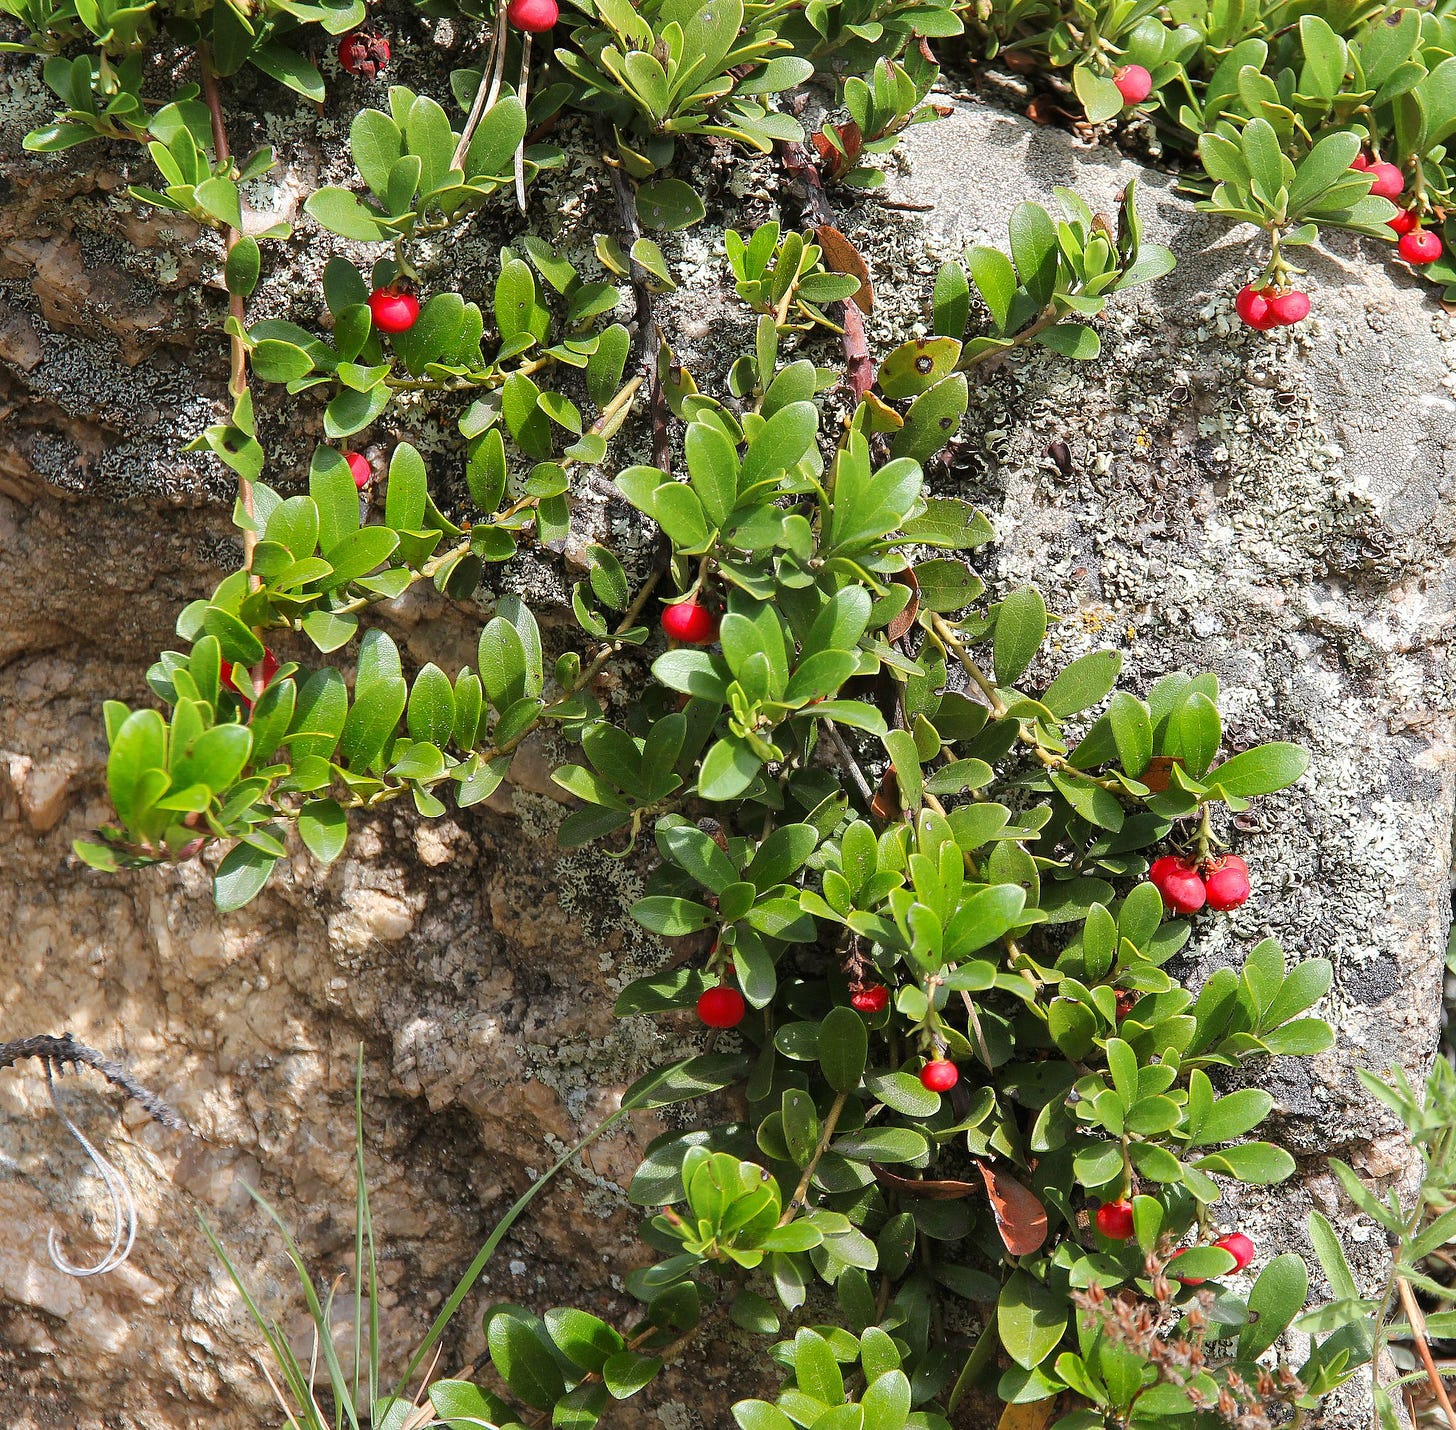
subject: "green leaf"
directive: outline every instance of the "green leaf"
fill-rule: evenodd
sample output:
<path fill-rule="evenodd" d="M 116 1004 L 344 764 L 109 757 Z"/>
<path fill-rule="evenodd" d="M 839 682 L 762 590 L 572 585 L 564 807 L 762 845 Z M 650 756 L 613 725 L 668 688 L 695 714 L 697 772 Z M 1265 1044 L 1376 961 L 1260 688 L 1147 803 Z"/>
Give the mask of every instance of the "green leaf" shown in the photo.
<path fill-rule="evenodd" d="M 1275 1343 L 1304 1305 L 1308 1292 L 1308 1275 L 1301 1257 L 1287 1252 L 1272 1259 L 1257 1277 L 1248 1297 L 1249 1322 L 1239 1332 L 1237 1353 L 1239 1360 L 1252 1360 L 1260 1356 Z"/>
<path fill-rule="evenodd" d="M 512 1395 L 534 1409 L 550 1410 L 565 1392 L 566 1387 L 562 1372 L 543 1330 L 537 1328 L 534 1318 L 517 1307 L 495 1307 L 486 1327 L 488 1349 L 493 1364 L 504 1380 Z"/>
<path fill-rule="evenodd" d="M 1259 746 L 1234 756 L 1215 767 L 1208 775 L 1208 782 L 1219 785 L 1226 793 L 1244 798 L 1272 793 L 1294 783 L 1304 772 L 1308 764 L 1308 752 L 1300 746 L 1284 743 L 1271 743 Z"/>
<path fill-rule="evenodd" d="M 1083 324 L 1072 322 L 1059 322 L 1039 332 L 1034 340 L 1038 345 L 1073 359 L 1084 361 L 1096 358 L 1100 352 L 1100 339 L 1095 330 Z"/>
<path fill-rule="evenodd" d="M 1046 635 L 1047 625 L 1046 609 L 1039 591 L 1033 587 L 1023 587 L 1013 592 L 1002 601 L 997 611 L 993 651 L 995 679 L 999 686 L 1011 686 L 1030 664 Z"/>
<path fill-rule="evenodd" d="M 857 1087 L 864 1071 L 868 1048 L 868 1030 L 863 1018 L 851 1008 L 839 1006 L 830 1010 L 823 1020 L 819 1040 L 819 1059 L 826 1080 L 836 1092 L 849 1093 Z"/>
<path fill-rule="evenodd" d="M 257 287 L 261 269 L 261 255 L 257 241 L 250 236 L 240 235 L 228 252 L 224 268 L 225 282 L 230 294 L 243 298 L 249 297 Z"/>
<path fill-rule="evenodd" d="M 268 41 L 252 47 L 248 56 L 249 62 L 262 72 L 312 102 L 322 104 L 325 98 L 325 84 L 322 76 L 314 64 L 294 50 L 275 41 Z"/>
<path fill-rule="evenodd" d="M 325 228 L 341 237 L 365 242 L 382 241 L 390 237 L 389 232 L 381 227 L 375 217 L 365 209 L 356 196 L 343 188 L 327 186 L 311 193 L 305 203 L 305 211 Z"/>
<path fill-rule="evenodd" d="M 1122 668 L 1122 654 L 1114 651 L 1099 651 L 1090 653 L 1074 661 L 1061 672 L 1043 694 L 1040 702 L 1061 719 L 1075 714 L 1099 702 L 1113 687 Z"/>
<path fill-rule="evenodd" d="M 276 856 L 264 853 L 248 844 L 237 844 L 224 858 L 218 868 L 214 882 L 214 901 L 219 911 L 228 912 L 242 908 L 260 892 L 278 860 Z"/>
<path fill-rule="evenodd" d="M 644 227 L 661 230 L 675 230 L 687 228 L 701 221 L 706 215 L 705 204 L 695 190 L 680 180 L 668 178 L 640 185 L 637 194 L 638 212 Z"/>
<path fill-rule="evenodd" d="M 431 663 L 421 669 L 410 692 L 407 707 L 407 728 L 412 739 L 443 747 L 451 740 L 455 723 L 455 696 L 453 684 L 443 670 Z"/>
<path fill-rule="evenodd" d="M 298 826 L 301 839 L 310 852 L 321 862 L 327 864 L 333 862 L 344 849 L 348 833 L 347 816 L 342 808 L 330 797 L 306 802 L 298 815 Z"/>
<path fill-rule="evenodd" d="M 1035 1369 L 1052 1353 L 1066 1331 L 1071 1310 L 1067 1301 L 1025 1271 L 1017 1269 L 1003 1287 L 997 1305 L 997 1326 L 1002 1346 L 1017 1364 L 1028 1370 Z"/>

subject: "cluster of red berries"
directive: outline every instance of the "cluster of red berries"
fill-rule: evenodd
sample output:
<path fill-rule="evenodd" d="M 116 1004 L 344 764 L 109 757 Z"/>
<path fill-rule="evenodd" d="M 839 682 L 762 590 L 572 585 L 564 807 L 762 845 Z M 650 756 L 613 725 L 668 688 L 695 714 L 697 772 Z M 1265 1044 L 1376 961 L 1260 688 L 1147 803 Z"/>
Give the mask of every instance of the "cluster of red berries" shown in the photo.
<path fill-rule="evenodd" d="M 1311 306 L 1309 296 L 1298 289 L 1281 289 L 1268 285 L 1258 289 L 1250 284 L 1240 290 L 1235 299 L 1236 313 L 1247 326 L 1260 332 L 1299 322 L 1308 315 Z M 1414 208 L 1403 208 L 1387 223 L 1398 237 L 1397 251 L 1402 259 L 1413 266 L 1426 266 L 1442 256 L 1442 242 L 1436 234 L 1422 227 L 1419 213 Z M 1354 160 L 1351 168 L 1372 175 L 1370 194 L 1396 201 L 1404 191 L 1405 183 L 1400 168 L 1388 162 L 1371 160 L 1361 155 Z"/>
<path fill-rule="evenodd" d="M 1179 856 L 1165 855 L 1154 861 L 1149 872 L 1150 881 L 1162 896 L 1165 905 L 1171 912 L 1184 915 L 1195 913 L 1206 905 L 1217 911 L 1229 911 L 1242 905 L 1250 895 L 1250 884 L 1247 865 L 1239 855 L 1229 854 L 1207 858 L 1200 863 Z"/>
<path fill-rule="evenodd" d="M 1423 266 L 1435 261 L 1442 253 L 1442 243 L 1437 235 L 1421 227 L 1420 217 L 1416 209 L 1404 208 L 1387 222 L 1399 238 L 1397 249 L 1400 257 L 1413 266 Z M 1373 176 L 1370 194 L 1396 201 L 1404 191 L 1405 183 L 1401 171 L 1395 164 L 1367 159 L 1362 154 L 1354 160 L 1350 167 Z"/>
<path fill-rule="evenodd" d="M 1304 319 L 1310 311 L 1311 303 L 1307 294 L 1297 289 L 1282 290 L 1272 286 L 1257 289 L 1249 283 L 1235 297 L 1235 311 L 1245 324 L 1257 331 L 1267 331 L 1275 327 L 1292 325 Z"/>
<path fill-rule="evenodd" d="M 1130 107 L 1140 104 L 1148 98 L 1152 90 L 1152 79 L 1149 71 L 1141 65 L 1131 64 L 1118 69 L 1113 77 L 1113 83 L 1122 96 L 1125 104 Z"/>
<path fill-rule="evenodd" d="M 717 616 L 694 598 L 665 606 L 661 616 L 661 628 L 672 639 L 688 645 L 708 645 L 717 639 L 720 624 Z"/>
<path fill-rule="evenodd" d="M 1124 1197 L 1099 1206 L 1093 1218 L 1097 1231 L 1110 1240 L 1127 1241 L 1134 1233 L 1134 1209 L 1131 1201 Z M 1256 1249 L 1251 1239 L 1243 1233 L 1235 1232 L 1220 1237 L 1212 1243 L 1215 1248 L 1226 1251 L 1235 1261 L 1234 1271 L 1241 1271 L 1253 1261 Z M 1174 1277 L 1184 1285 L 1195 1286 L 1203 1284 L 1206 1278 L 1196 1277 Z M 1170 1263 L 1186 1251 L 1194 1248 L 1182 1248 L 1170 1258 Z"/>

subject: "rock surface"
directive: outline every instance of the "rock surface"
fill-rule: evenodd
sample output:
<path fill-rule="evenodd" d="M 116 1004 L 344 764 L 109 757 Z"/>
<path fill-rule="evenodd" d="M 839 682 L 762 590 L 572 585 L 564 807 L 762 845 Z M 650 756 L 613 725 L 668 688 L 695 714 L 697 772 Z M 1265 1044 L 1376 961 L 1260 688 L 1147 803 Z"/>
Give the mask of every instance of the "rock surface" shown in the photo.
<path fill-rule="evenodd" d="M 614 990 L 662 954 L 625 916 L 638 875 L 595 854 L 554 850 L 549 747 L 531 750 L 498 806 L 424 826 L 402 812 L 373 819 L 327 872 L 300 856 L 253 907 L 223 919 L 211 909 L 202 865 L 102 878 L 73 866 L 68 841 L 105 817 L 101 699 L 142 696 L 141 676 L 185 601 L 208 590 L 232 555 L 226 477 L 178 451 L 209 417 L 223 363 L 214 249 L 184 228 L 139 215 L 123 196 L 129 154 L 86 148 L 52 160 L 20 157 L 19 136 L 47 112 L 28 65 L 0 59 L 0 471 L 0 913 L 12 931 L 0 1039 L 63 1029 L 125 1061 L 187 1116 L 199 1138 L 167 1133 L 88 1085 L 62 1084 L 63 1105 L 126 1172 L 142 1214 L 133 1260 L 116 1276 L 74 1282 L 50 1268 L 45 1230 L 58 1224 L 68 1256 L 87 1260 L 97 1180 L 48 1108 L 44 1078 L 26 1067 L 0 1077 L 0 1418 L 12 1428 L 245 1429 L 276 1419 L 251 1357 L 255 1340 L 194 1219 L 201 1210 L 302 1350 L 306 1328 L 251 1186 L 277 1206 L 326 1280 L 352 1260 L 352 1077 L 362 1043 L 365 1139 L 384 1263 L 386 1355 L 398 1362 L 508 1202 L 673 1039 L 609 1015 Z M 1409 1162 L 1395 1128 L 1359 1092 L 1354 1066 L 1422 1068 L 1435 1044 L 1449 899 L 1452 807 L 1453 379 L 1451 321 L 1372 244 L 1314 256 L 1317 316 L 1297 334 L 1258 338 L 1234 325 L 1230 299 L 1249 267 L 1248 237 L 1202 220 L 1164 177 L 977 103 L 958 103 L 949 120 L 910 131 L 888 197 L 841 213 L 876 282 L 870 341 L 881 353 L 927 314 L 934 269 L 970 241 L 1002 241 L 1011 204 L 1067 183 L 1102 208 L 1138 176 L 1151 237 L 1175 247 L 1179 271 L 1109 311 L 1097 362 L 1022 355 L 978 379 L 960 455 L 936 480 L 984 505 L 1001 538 L 986 554 L 988 578 L 1043 585 L 1069 656 L 1093 644 L 1123 647 L 1136 677 L 1210 664 L 1223 678 L 1230 747 L 1278 737 L 1304 741 L 1315 758 L 1299 787 L 1258 804 L 1239 840 L 1261 892 L 1232 920 L 1200 923 L 1184 970 L 1194 981 L 1272 933 L 1293 958 L 1332 956 L 1338 1049 L 1312 1066 L 1282 1061 L 1265 1078 L 1302 1176 L 1240 1209 L 1289 1245 L 1310 1205 L 1341 1215 L 1318 1154 L 1334 1149 L 1372 1177 L 1400 1178 Z M 622 1278 L 640 1254 L 620 1191 L 657 1124 L 645 1118 L 601 1145 L 519 1225 L 487 1278 L 492 1297 L 625 1313 Z M 663 244 L 683 281 L 665 319 L 703 386 L 720 380 L 752 320 L 733 304 L 706 226 Z M 318 118 L 238 108 L 281 148 L 285 174 L 254 202 L 295 211 L 301 186 L 341 178 L 336 157 L 355 91 Z M 578 131 L 568 167 L 541 186 L 530 222 L 566 251 L 585 253 L 612 210 L 603 175 Z M 719 1426 L 739 1393 L 714 1352 L 622 1422 Z M 484 291 L 511 214 L 486 214 L 435 256 L 467 293 Z M 475 639 L 468 613 L 418 602 L 388 618 L 419 661 Z M 306 219 L 268 287 L 280 309 L 314 310 L 320 246 Z M 710 179 L 736 227 L 773 214 L 773 165 L 759 160 Z M 274 405 L 264 415 L 286 460 L 317 440 L 317 412 Z M 460 467 L 445 428 L 417 421 L 408 434 L 431 452 L 445 490 Z M 587 496 L 582 518 L 620 544 L 644 540 L 616 507 Z M 533 606 L 563 605 L 573 573 L 542 565 L 528 573 Z M 463 1366 L 479 1351 L 479 1322 L 445 1357 Z M 443 93 L 446 35 L 423 60 Z M 1384 1249 L 1369 1236 L 1357 1264 L 1372 1275 Z M 1360 1424 L 1355 1398 L 1324 1423 Z"/>

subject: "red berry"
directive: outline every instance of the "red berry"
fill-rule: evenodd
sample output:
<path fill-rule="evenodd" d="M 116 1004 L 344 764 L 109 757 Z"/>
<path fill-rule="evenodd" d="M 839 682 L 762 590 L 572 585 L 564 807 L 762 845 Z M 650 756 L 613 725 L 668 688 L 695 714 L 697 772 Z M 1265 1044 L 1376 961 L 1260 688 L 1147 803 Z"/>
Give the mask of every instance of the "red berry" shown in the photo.
<path fill-rule="evenodd" d="M 1398 197 L 1404 191 L 1404 179 L 1400 169 L 1396 166 L 1387 162 L 1377 162 L 1369 165 L 1366 171 L 1374 178 L 1370 191 L 1370 195 L 1391 199 Z"/>
<path fill-rule="evenodd" d="M 723 1029 L 736 1027 L 743 1020 L 746 1010 L 745 997 L 737 990 L 723 984 L 703 991 L 697 1001 L 696 1008 L 699 1018 L 710 1027 Z"/>
<path fill-rule="evenodd" d="M 1121 94 L 1126 105 L 1135 106 L 1147 99 L 1152 90 L 1152 79 L 1148 70 L 1141 65 L 1131 64 L 1120 69 L 1113 75 L 1113 83 Z"/>
<path fill-rule="evenodd" d="M 1388 226 L 1399 236 L 1411 232 L 1416 226 L 1418 222 L 1418 214 L 1412 209 L 1402 209 L 1388 222 Z"/>
<path fill-rule="evenodd" d="M 351 452 L 346 454 L 346 461 L 355 482 L 356 488 L 361 490 L 372 480 L 372 469 L 368 459 L 358 452 Z"/>
<path fill-rule="evenodd" d="M 1154 861 L 1149 872 L 1150 880 L 1162 896 L 1166 907 L 1175 914 L 1191 914 L 1202 908 L 1207 896 L 1203 881 L 1190 861 L 1171 855 L 1165 855 Z"/>
<path fill-rule="evenodd" d="M 856 1010 L 868 1014 L 878 1013 L 887 1007 L 889 1000 L 889 991 L 884 985 L 875 985 L 855 990 L 850 997 L 851 1006 Z"/>
<path fill-rule="evenodd" d="M 1247 865 L 1241 857 L 1233 853 L 1211 860 L 1204 874 L 1204 883 L 1209 907 L 1218 911 L 1226 911 L 1239 907 L 1249 898 L 1250 884 Z"/>
<path fill-rule="evenodd" d="M 1117 990 L 1115 998 L 1115 1008 L 1116 1020 L 1119 1024 L 1129 1015 L 1136 1004 L 1138 997 L 1136 993 L 1130 990 Z"/>
<path fill-rule="evenodd" d="M 694 599 L 663 607 L 661 618 L 662 628 L 669 637 L 687 644 L 698 645 L 711 644 L 717 637 L 719 624 L 714 614 Z"/>
<path fill-rule="evenodd" d="M 419 316 L 420 306 L 418 299 L 411 294 L 400 292 L 392 288 L 383 288 L 371 292 L 368 302 L 374 325 L 380 330 L 387 333 L 403 332 L 411 328 Z"/>
<path fill-rule="evenodd" d="M 956 1085 L 959 1079 L 958 1067 L 952 1062 L 941 1057 L 926 1062 L 920 1071 L 919 1078 L 923 1086 L 928 1090 L 940 1093 L 948 1092 Z"/>
<path fill-rule="evenodd" d="M 1235 297 L 1235 310 L 1242 321 L 1248 326 L 1258 331 L 1266 331 L 1277 325 L 1277 320 L 1270 314 L 1267 290 L 1257 290 L 1249 283 Z"/>
<path fill-rule="evenodd" d="M 1355 170 L 1363 172 L 1369 171 L 1372 166 L 1372 161 L 1360 153 L 1352 162 L 1350 167 Z"/>
<path fill-rule="evenodd" d="M 337 52 L 339 63 L 346 72 L 375 79 L 389 63 L 391 53 L 388 41 L 381 36 L 364 31 L 354 31 L 344 36 L 339 42 Z"/>
<path fill-rule="evenodd" d="M 257 692 L 251 672 L 245 668 L 240 670 L 232 663 L 225 660 L 220 662 L 219 674 L 222 686 L 233 692 L 247 710 L 251 711 Z M 266 690 L 281 666 L 273 651 L 266 648 L 259 669 L 262 688 Z"/>
<path fill-rule="evenodd" d="M 551 30 L 559 19 L 559 10 L 556 0 L 510 0 L 507 10 L 508 23 L 514 28 L 530 34 L 539 34 Z"/>
<path fill-rule="evenodd" d="M 1188 1277 L 1174 1276 L 1182 1285 L 1192 1287 L 1203 1285 L 1207 1278 L 1190 1276 Z M 1187 1251 L 1195 1248 L 1187 1247 L 1176 1250 L 1169 1259 L 1169 1266 Z"/>
<path fill-rule="evenodd" d="M 1311 307 L 1310 300 L 1307 294 L 1299 290 L 1291 290 L 1273 296 L 1267 299 L 1267 313 L 1278 325 L 1287 326 L 1299 322 L 1308 315 Z"/>
<path fill-rule="evenodd" d="M 1125 1197 L 1102 1205 L 1098 1208 L 1094 1219 L 1097 1230 L 1111 1240 L 1126 1241 L 1134 1234 L 1134 1216 L 1132 1203 Z"/>
<path fill-rule="evenodd" d="M 1401 237 L 1398 243 L 1399 256 L 1414 266 L 1422 266 L 1433 262 L 1441 256 L 1443 250 L 1440 238 L 1432 231 L 1416 228 Z"/>
<path fill-rule="evenodd" d="M 1251 1263 L 1255 1255 L 1255 1246 L 1251 1239 L 1242 1233 L 1235 1232 L 1221 1237 L 1214 1242 L 1214 1246 L 1227 1252 L 1234 1258 L 1235 1264 L 1234 1271 L 1241 1271 Z"/>

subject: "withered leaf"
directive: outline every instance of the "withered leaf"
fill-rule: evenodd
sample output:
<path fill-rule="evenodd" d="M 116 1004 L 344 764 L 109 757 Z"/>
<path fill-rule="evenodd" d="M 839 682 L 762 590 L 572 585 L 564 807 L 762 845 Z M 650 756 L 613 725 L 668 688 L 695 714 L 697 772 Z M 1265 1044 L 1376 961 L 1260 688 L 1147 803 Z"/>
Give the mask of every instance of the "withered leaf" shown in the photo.
<path fill-rule="evenodd" d="M 1034 1254 L 1044 1243 L 1048 1233 L 1047 1212 L 1033 1192 L 1008 1174 L 999 1173 L 985 1163 L 977 1162 L 1001 1239 L 1010 1253 L 1017 1256 Z"/>
<path fill-rule="evenodd" d="M 954 1200 L 969 1197 L 977 1191 L 975 1184 L 951 1179 L 937 1180 L 916 1180 L 900 1176 L 877 1164 L 871 1163 L 871 1169 L 877 1181 L 882 1185 L 906 1197 L 930 1200 Z"/>
<path fill-rule="evenodd" d="M 874 300 L 867 264 L 854 245 L 834 225 L 822 224 L 816 228 L 816 240 L 822 249 L 826 266 L 836 272 L 857 277 L 861 280 L 861 287 L 853 296 L 853 300 L 864 313 L 872 311 Z"/>
<path fill-rule="evenodd" d="M 892 620 L 886 628 L 886 638 L 892 643 L 901 639 L 913 626 L 919 610 L 919 584 L 912 568 L 907 567 L 893 576 L 894 581 L 909 586 L 912 592 L 911 598 L 904 610 Z"/>

